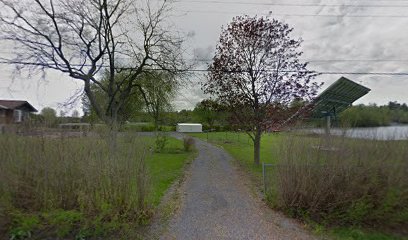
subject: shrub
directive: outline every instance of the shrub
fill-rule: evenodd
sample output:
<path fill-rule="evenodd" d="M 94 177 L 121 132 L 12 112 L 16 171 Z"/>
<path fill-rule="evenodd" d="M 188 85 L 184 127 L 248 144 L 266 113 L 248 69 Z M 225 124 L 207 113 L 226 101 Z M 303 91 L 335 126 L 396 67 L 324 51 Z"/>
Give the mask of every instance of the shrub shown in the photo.
<path fill-rule="evenodd" d="M 23 239 L 30 238 L 32 234 L 32 231 L 38 226 L 40 221 L 38 217 L 36 216 L 30 215 L 26 215 L 28 216 L 19 213 L 15 213 L 13 217 L 13 225 L 11 230 L 10 231 L 10 238 L 11 240 L 18 239 Z"/>
<path fill-rule="evenodd" d="M 359 106 L 355 106 L 348 109 L 340 114 L 340 120 L 342 125 L 349 125 L 355 127 L 368 127 L 385 126 L 390 124 L 391 120 L 391 113 L 388 108 L 383 107 L 371 106 L 367 106 L 361 105 Z"/>
<path fill-rule="evenodd" d="M 122 126 L 121 127 L 121 131 L 128 132 L 153 132 L 157 130 L 160 131 L 165 132 L 176 131 L 176 127 L 174 126 L 159 126 L 159 129 L 155 129 L 157 128 L 151 123 L 129 123 Z"/>
<path fill-rule="evenodd" d="M 164 133 L 160 132 L 156 134 L 155 147 L 156 152 L 163 152 L 166 146 L 168 141 L 168 136 Z"/>
<path fill-rule="evenodd" d="M 324 137 L 317 139 L 301 137 L 289 137 L 282 142 L 279 155 L 281 160 L 274 168 L 272 176 L 268 179 L 269 190 L 268 197 L 273 205 L 286 210 L 300 217 L 306 216 L 318 221 L 327 223 L 361 225 L 366 224 L 370 225 L 385 224 L 391 226 L 407 223 L 408 203 L 408 146 L 406 141 L 380 141 L 339 138 L 328 139 Z"/>
<path fill-rule="evenodd" d="M 69 234 L 73 229 L 76 223 L 80 222 L 83 218 L 82 214 L 78 211 L 72 210 L 54 210 L 54 211 L 47 213 L 43 214 L 42 216 L 45 221 L 54 226 L 56 226 L 55 232 L 58 237 L 63 237 Z"/>
<path fill-rule="evenodd" d="M 184 137 L 183 140 L 184 146 L 184 150 L 187 152 L 192 151 L 193 148 L 195 143 L 194 139 L 190 137 Z"/>

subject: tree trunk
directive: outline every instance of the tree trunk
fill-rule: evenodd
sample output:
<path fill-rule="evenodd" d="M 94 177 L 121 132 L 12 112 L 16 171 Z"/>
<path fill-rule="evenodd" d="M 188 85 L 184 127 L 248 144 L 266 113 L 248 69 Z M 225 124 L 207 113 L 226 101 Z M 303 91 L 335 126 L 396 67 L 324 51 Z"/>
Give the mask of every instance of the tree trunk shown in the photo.
<path fill-rule="evenodd" d="M 260 163 L 260 150 L 261 140 L 262 130 L 261 132 L 260 128 L 257 128 L 255 135 L 254 142 L 254 163 L 257 165 L 261 164 Z"/>
<path fill-rule="evenodd" d="M 110 155 L 112 157 L 114 157 L 116 153 L 117 149 L 117 137 L 119 128 L 117 118 L 117 114 L 112 114 L 111 119 L 109 122 L 108 126 L 109 128 L 109 132 L 107 136 L 108 137 L 107 141 L 109 145 Z"/>
<path fill-rule="evenodd" d="M 159 131 L 159 122 L 158 117 L 155 117 L 154 120 L 154 128 L 155 132 Z"/>
<path fill-rule="evenodd" d="M 156 133 L 159 129 L 159 119 L 160 115 L 159 104 L 156 103 L 155 107 L 154 105 L 153 107 L 153 109 L 152 113 L 154 122 L 154 126 Z"/>

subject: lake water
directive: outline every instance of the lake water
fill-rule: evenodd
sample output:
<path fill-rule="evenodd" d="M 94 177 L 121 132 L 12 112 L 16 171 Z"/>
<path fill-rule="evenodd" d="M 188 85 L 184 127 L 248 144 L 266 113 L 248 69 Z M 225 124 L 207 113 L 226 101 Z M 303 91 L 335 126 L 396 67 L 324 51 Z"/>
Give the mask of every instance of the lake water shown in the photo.
<path fill-rule="evenodd" d="M 408 125 L 402 125 L 400 126 L 388 126 L 384 127 L 362 128 L 340 129 L 336 128 L 332 128 L 330 132 L 334 135 L 343 135 L 347 137 L 356 138 L 368 139 L 387 140 L 408 140 Z M 324 129 L 310 129 L 311 132 L 320 134 L 324 134 Z"/>

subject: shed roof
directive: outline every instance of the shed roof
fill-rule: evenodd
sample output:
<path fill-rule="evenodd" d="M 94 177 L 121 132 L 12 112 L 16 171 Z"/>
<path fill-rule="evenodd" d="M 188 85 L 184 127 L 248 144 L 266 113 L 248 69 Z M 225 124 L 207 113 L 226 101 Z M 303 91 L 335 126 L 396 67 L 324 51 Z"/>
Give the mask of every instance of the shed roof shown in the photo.
<path fill-rule="evenodd" d="M 196 123 L 179 123 L 176 125 L 183 126 L 202 126 L 202 124 Z"/>
<path fill-rule="evenodd" d="M 24 107 L 28 108 L 30 112 L 37 112 L 37 109 L 36 109 L 30 104 L 26 101 L 22 100 L 0 100 L 0 108 L 13 110 L 24 106 Z"/>

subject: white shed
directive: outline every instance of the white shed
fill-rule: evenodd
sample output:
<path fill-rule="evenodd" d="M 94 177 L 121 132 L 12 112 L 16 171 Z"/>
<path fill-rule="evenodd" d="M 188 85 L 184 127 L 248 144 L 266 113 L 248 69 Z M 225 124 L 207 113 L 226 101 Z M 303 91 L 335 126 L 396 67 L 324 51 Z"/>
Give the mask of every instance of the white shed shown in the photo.
<path fill-rule="evenodd" d="M 202 124 L 194 123 L 178 123 L 176 129 L 177 132 L 202 132 Z"/>

